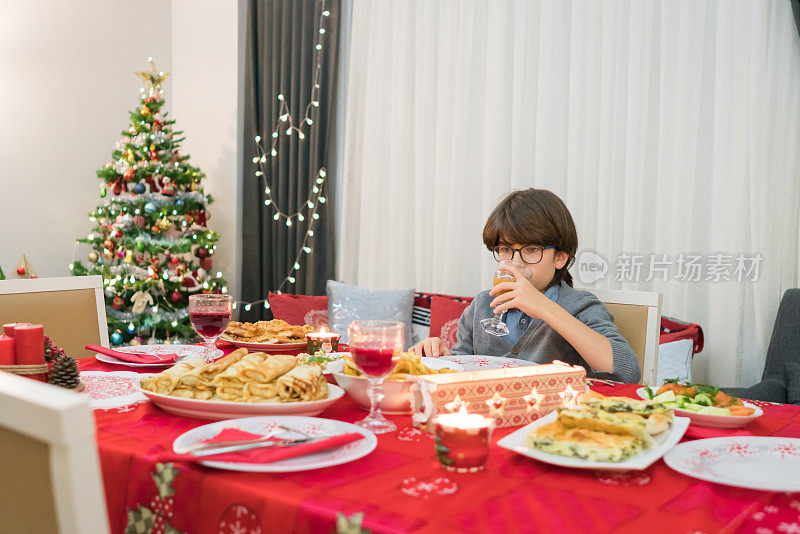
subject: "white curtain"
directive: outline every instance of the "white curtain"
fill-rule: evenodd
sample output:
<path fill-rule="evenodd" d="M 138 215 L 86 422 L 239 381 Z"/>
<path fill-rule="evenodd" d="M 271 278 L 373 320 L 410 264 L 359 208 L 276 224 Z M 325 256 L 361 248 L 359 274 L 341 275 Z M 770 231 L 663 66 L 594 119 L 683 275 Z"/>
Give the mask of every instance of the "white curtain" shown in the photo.
<path fill-rule="evenodd" d="M 354 0 L 337 207 L 339 216 L 337 272 L 343 281 L 373 288 L 403 288 L 471 295 L 488 286 L 493 262 L 481 242 L 481 229 L 490 210 L 510 190 L 534 186 L 553 190 L 565 200 L 577 223 L 581 251 L 595 251 L 609 262 L 609 274 L 593 286 L 662 291 L 664 314 L 701 324 L 707 336 L 699 377 L 728 385 L 757 383 L 781 293 L 798 285 L 800 206 L 800 45 L 788 0 L 686 1 L 546 1 Z M 707 265 L 712 254 L 761 256 L 757 280 L 729 281 L 708 281 L 706 266 L 699 281 L 676 280 L 679 255 L 697 255 Z M 628 281 L 615 278 L 623 254 L 643 257 L 641 277 Z M 650 254 L 667 255 L 668 274 L 647 280 Z"/>

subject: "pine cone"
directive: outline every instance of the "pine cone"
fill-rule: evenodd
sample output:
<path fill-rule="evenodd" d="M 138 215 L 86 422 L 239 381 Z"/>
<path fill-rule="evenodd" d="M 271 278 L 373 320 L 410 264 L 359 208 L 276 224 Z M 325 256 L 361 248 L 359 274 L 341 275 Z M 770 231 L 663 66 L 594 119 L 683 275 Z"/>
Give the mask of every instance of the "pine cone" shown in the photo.
<path fill-rule="evenodd" d="M 78 363 L 74 359 L 64 354 L 60 354 L 55 360 L 52 365 L 48 379 L 49 383 L 71 389 L 75 389 L 80 384 Z"/>

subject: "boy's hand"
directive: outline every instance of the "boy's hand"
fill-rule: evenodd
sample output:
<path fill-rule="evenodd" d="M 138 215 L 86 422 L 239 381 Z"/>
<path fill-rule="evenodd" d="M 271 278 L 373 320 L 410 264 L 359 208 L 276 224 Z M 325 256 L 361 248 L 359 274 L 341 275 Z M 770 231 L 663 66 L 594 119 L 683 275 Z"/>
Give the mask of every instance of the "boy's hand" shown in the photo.
<path fill-rule="evenodd" d="M 446 344 L 439 337 L 430 337 L 421 341 L 417 344 L 409 348 L 409 352 L 414 352 L 416 355 L 436 358 L 442 356 L 446 356 L 451 354 Z"/>
<path fill-rule="evenodd" d="M 501 270 L 511 273 L 516 279 L 515 281 L 504 282 L 493 287 L 489 294 L 496 297 L 490 304 L 496 314 L 516 307 L 530 317 L 544 320 L 547 310 L 553 303 L 526 278 L 516 265 L 501 265 Z M 497 294 L 504 291 L 508 292 L 501 295 Z"/>

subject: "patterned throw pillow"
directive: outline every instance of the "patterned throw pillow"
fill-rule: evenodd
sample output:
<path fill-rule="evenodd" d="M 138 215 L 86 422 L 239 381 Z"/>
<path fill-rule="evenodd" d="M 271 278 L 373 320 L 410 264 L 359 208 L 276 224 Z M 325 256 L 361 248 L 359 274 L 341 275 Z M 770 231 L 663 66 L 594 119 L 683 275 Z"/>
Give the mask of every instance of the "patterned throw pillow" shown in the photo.
<path fill-rule="evenodd" d="M 430 337 L 440 337 L 446 345 L 450 348 L 456 343 L 456 338 L 458 321 L 463 312 L 473 299 L 467 298 L 456 300 L 453 297 L 433 295 L 431 299 L 431 310 Z"/>
<path fill-rule="evenodd" d="M 277 319 L 283 320 L 293 325 L 309 324 L 316 330 L 328 325 L 328 296 L 319 296 L 280 294 L 270 292 L 268 298 L 273 315 Z"/>
<path fill-rule="evenodd" d="M 372 290 L 358 287 L 329 279 L 327 283 L 328 307 L 328 317 L 331 330 L 342 334 L 341 343 L 347 343 L 347 327 L 353 320 L 364 319 L 389 320 L 404 322 L 405 326 L 405 344 L 404 349 L 412 345 L 411 317 L 414 298 L 414 290 Z"/>

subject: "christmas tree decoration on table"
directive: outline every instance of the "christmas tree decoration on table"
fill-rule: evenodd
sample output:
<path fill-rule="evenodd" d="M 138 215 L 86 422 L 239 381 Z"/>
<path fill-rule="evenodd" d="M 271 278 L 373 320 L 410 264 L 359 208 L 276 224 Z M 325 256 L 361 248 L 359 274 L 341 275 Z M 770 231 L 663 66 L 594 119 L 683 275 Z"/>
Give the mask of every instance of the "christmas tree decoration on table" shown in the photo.
<path fill-rule="evenodd" d="M 181 154 L 182 132 L 173 129 L 175 122 L 164 109 L 165 104 L 163 84 L 169 74 L 158 70 L 149 58 L 149 69 L 134 73 L 144 81 L 137 107 L 129 113 L 130 123 L 112 152 L 111 160 L 99 170 L 101 204 L 88 215 L 94 227 L 87 237 L 76 240 L 91 246 L 85 262 L 74 259 L 70 267 L 74 275 L 102 275 L 104 283 L 108 324 L 112 345 L 173 342 L 194 342 L 197 338 L 188 318 L 188 296 L 197 293 L 226 293 L 227 285 L 220 272 L 211 273 L 218 235 L 207 226 L 207 207 L 213 200 L 202 188 L 203 171 L 189 163 L 189 156 Z"/>

